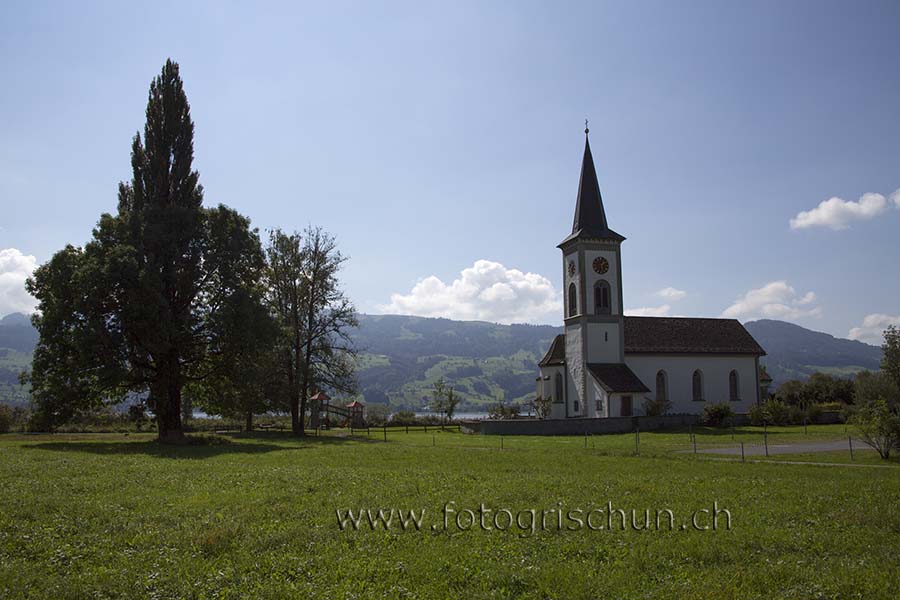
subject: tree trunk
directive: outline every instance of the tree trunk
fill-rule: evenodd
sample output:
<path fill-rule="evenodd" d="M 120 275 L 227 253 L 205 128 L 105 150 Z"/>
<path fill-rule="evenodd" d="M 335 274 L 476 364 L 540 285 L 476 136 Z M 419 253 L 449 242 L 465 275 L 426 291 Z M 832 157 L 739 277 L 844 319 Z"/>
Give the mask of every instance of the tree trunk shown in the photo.
<path fill-rule="evenodd" d="M 158 429 L 158 441 L 164 443 L 185 443 L 185 437 L 182 423 L 181 406 L 181 385 L 179 379 L 178 360 L 175 356 L 174 359 L 169 359 L 162 370 L 162 381 L 158 387 L 159 392 L 156 406 Z"/>
<path fill-rule="evenodd" d="M 310 394 L 310 370 L 309 366 L 310 344 L 311 343 L 307 342 L 302 367 L 301 375 L 300 398 L 300 407 L 301 423 L 305 425 L 304 421 L 307 407 L 307 400 Z M 305 434 L 303 426 L 301 428 L 300 436 Z"/>
<path fill-rule="evenodd" d="M 295 371 L 293 361 L 288 359 L 288 383 L 291 417 L 292 434 L 297 435 L 303 435 L 300 419 L 299 404 L 299 395 L 296 383 Z"/>
<path fill-rule="evenodd" d="M 245 426 L 246 432 L 251 432 L 253 427 L 253 411 L 247 411 L 246 415 Z"/>

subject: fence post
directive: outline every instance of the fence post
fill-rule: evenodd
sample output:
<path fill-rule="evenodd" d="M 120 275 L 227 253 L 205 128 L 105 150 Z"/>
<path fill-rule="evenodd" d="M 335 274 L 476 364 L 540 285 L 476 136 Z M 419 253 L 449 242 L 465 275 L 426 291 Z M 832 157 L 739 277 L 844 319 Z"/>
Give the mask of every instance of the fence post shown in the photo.
<path fill-rule="evenodd" d="M 409 433 L 409 425 L 407 424 L 405 429 L 407 434 Z"/>
<path fill-rule="evenodd" d="M 742 442 L 740 443 L 741 447 L 741 454 L 742 462 L 745 462 L 745 458 L 744 443 Z"/>
<path fill-rule="evenodd" d="M 854 460 L 853 448 L 852 443 L 852 437 L 848 436 L 848 440 L 850 452 L 850 456 L 852 463 Z"/>
<path fill-rule="evenodd" d="M 503 436 L 501 433 L 500 438 L 500 448 L 502 451 L 504 447 L 504 443 Z"/>
<path fill-rule="evenodd" d="M 588 445 L 588 438 L 587 433 L 585 430 L 584 437 L 584 448 L 587 449 Z"/>
<path fill-rule="evenodd" d="M 807 435 L 808 433 L 807 420 L 804 416 L 804 434 Z"/>
<path fill-rule="evenodd" d="M 636 427 L 635 432 L 635 453 L 639 455 L 639 427 Z"/>
<path fill-rule="evenodd" d="M 433 447 L 436 446 L 436 441 L 434 433 L 432 437 L 433 439 Z"/>
<path fill-rule="evenodd" d="M 384 440 L 386 443 L 387 439 L 387 425 L 385 424 L 383 428 Z"/>
<path fill-rule="evenodd" d="M 367 424 L 366 431 L 367 429 L 367 437 L 370 437 L 370 428 Z"/>
<path fill-rule="evenodd" d="M 694 435 L 692 429 L 692 425 L 693 424 L 689 423 L 689 436 L 691 441 L 693 442 L 694 438 Z"/>
<path fill-rule="evenodd" d="M 765 456 L 768 457 L 769 455 L 767 439 L 767 431 L 764 431 L 764 438 L 765 452 Z"/>

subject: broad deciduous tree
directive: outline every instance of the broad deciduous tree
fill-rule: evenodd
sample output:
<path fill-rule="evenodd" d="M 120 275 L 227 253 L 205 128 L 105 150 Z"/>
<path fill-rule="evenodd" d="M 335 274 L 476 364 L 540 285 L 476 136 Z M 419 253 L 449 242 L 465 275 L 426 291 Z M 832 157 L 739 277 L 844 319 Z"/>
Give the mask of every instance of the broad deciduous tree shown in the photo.
<path fill-rule="evenodd" d="M 277 229 L 271 232 L 267 249 L 269 301 L 282 326 L 285 351 L 282 360 L 286 373 L 286 380 L 294 435 L 303 435 L 307 400 L 314 389 L 322 389 L 350 393 L 356 390 L 355 353 L 349 331 L 358 324 L 354 307 L 339 287 L 338 272 L 346 260 L 337 249 L 334 239 L 320 228 L 309 227 L 301 234 L 286 234 Z"/>

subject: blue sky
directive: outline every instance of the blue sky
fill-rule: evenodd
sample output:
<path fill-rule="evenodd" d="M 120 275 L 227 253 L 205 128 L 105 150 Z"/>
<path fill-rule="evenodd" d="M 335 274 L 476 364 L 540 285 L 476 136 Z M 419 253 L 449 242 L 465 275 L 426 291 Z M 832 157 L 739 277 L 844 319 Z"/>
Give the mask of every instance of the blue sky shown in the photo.
<path fill-rule="evenodd" d="M 587 117 L 609 223 L 628 238 L 623 247 L 625 303 L 634 313 L 779 318 L 837 335 L 876 341 L 881 327 L 900 320 L 900 195 L 891 196 L 900 186 L 900 2 L 787 2 L 391 3 L 387 4 L 153 3 L 127 8 L 120 4 L 5 2 L 0 10 L 3 91 L 0 95 L 0 314 L 28 306 L 20 285 L 25 273 L 67 243 L 83 244 L 101 212 L 115 210 L 117 182 L 129 176 L 129 140 L 142 125 L 148 84 L 168 56 L 180 63 L 196 126 L 195 153 L 208 204 L 225 203 L 248 215 L 259 229 L 321 225 L 334 234 L 350 260 L 344 272 L 345 287 L 360 310 L 560 324 L 561 257 L 555 246 L 570 230 Z"/>

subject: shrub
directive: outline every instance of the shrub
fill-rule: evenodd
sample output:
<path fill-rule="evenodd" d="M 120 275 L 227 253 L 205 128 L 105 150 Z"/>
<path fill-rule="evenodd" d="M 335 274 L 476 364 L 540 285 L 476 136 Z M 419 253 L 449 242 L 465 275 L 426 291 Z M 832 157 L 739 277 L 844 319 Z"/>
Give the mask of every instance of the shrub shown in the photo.
<path fill-rule="evenodd" d="M 497 404 L 489 408 L 489 418 L 494 419 L 512 419 L 518 417 L 520 409 L 518 405 L 509 405 Z"/>
<path fill-rule="evenodd" d="M 820 418 L 823 412 L 822 405 L 818 404 L 812 404 L 806 409 L 804 417 L 807 423 L 816 423 Z"/>
<path fill-rule="evenodd" d="M 788 417 L 788 413 L 787 406 L 779 400 L 773 399 L 764 403 L 763 408 L 765 422 L 771 425 L 783 425 L 787 423 Z"/>
<path fill-rule="evenodd" d="M 545 397 L 541 396 L 538 396 L 530 403 L 535 412 L 536 416 L 540 419 L 545 419 L 551 414 L 552 404 L 552 397 L 550 396 Z"/>
<path fill-rule="evenodd" d="M 671 402 L 665 399 L 647 398 L 643 404 L 644 414 L 647 416 L 658 416 L 666 414 L 671 408 Z"/>
<path fill-rule="evenodd" d="M 786 410 L 786 424 L 800 424 L 804 422 L 805 416 L 805 411 L 798 406 L 788 406 Z"/>
<path fill-rule="evenodd" d="M 723 402 L 718 403 L 706 404 L 704 407 L 700 417 L 700 422 L 706 425 L 715 426 L 722 426 L 730 423 L 734 414 L 730 404 Z"/>
<path fill-rule="evenodd" d="M 9 432 L 12 426 L 13 422 L 13 412 L 11 408 L 7 405 L 0 405 L 0 433 L 5 433 Z"/>
<path fill-rule="evenodd" d="M 416 416 L 413 411 L 405 410 L 401 410 L 393 414 L 390 419 L 390 423 L 394 425 L 412 425 L 416 424 Z"/>
<path fill-rule="evenodd" d="M 424 416 L 417 417 L 417 423 L 425 425 L 439 425 L 443 423 L 443 416 L 435 414 L 422 415 Z"/>
<path fill-rule="evenodd" d="M 748 415 L 751 425 L 756 426 L 760 426 L 764 425 L 765 421 L 765 412 L 761 405 L 752 405 L 748 412 Z"/>
<path fill-rule="evenodd" d="M 376 404 L 371 404 L 366 409 L 366 421 L 369 426 L 382 426 L 386 424 L 388 419 L 388 409 L 386 405 Z"/>
<path fill-rule="evenodd" d="M 882 459 L 888 459 L 892 450 L 900 449 L 900 416 L 885 399 L 881 398 L 873 401 L 867 401 L 855 410 L 849 421 L 863 441 L 878 452 Z"/>

